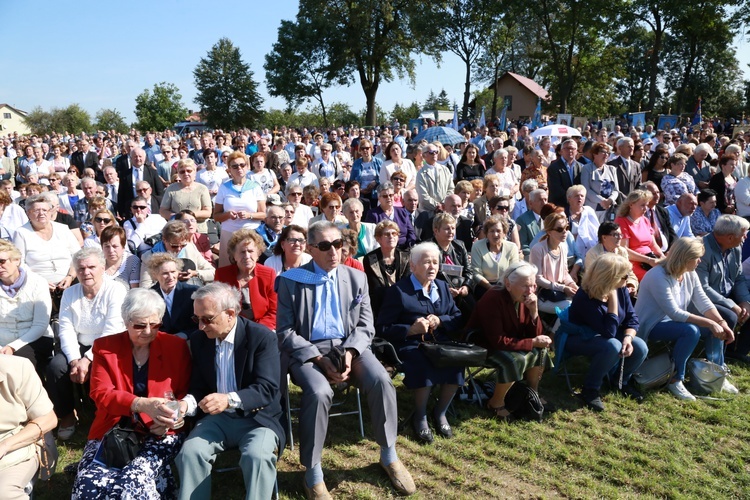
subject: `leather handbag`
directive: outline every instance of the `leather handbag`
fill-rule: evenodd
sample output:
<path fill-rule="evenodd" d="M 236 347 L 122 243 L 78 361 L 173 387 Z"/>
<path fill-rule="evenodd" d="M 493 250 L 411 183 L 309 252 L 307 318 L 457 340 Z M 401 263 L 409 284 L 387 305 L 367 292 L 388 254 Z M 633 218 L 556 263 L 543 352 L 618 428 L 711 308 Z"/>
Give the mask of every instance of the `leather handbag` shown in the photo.
<path fill-rule="evenodd" d="M 40 428 L 40 439 L 36 442 L 37 450 L 37 456 L 40 464 L 37 476 L 39 480 L 46 481 L 50 479 L 55 472 L 57 467 L 59 455 L 54 436 L 52 432 L 48 432 L 41 436 L 42 433 Z"/>
<path fill-rule="evenodd" d="M 687 371 L 689 375 L 688 384 L 692 393 L 702 395 L 706 395 L 720 392 L 728 373 L 727 369 L 706 359 L 692 358 L 687 362 Z"/>
<path fill-rule="evenodd" d="M 122 417 L 118 423 L 104 435 L 102 442 L 102 460 L 108 468 L 122 469 L 139 454 L 145 438 L 145 434 L 130 417 Z"/>
<path fill-rule="evenodd" d="M 675 372 L 675 368 L 669 352 L 663 352 L 663 353 L 645 360 L 632 376 L 642 389 L 651 389 L 660 388 L 666 385 L 673 376 Z"/>
<path fill-rule="evenodd" d="M 485 363 L 487 356 L 487 350 L 480 346 L 474 344 L 454 341 L 422 341 L 419 345 L 420 350 L 436 368 L 462 367 L 471 366 L 481 366 Z"/>

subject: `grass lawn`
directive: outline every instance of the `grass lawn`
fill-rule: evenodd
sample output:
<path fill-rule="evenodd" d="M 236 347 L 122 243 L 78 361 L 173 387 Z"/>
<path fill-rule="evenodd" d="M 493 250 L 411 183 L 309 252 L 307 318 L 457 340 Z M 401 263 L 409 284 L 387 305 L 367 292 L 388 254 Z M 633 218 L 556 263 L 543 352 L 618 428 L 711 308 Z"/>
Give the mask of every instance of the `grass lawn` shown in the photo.
<path fill-rule="evenodd" d="M 437 438 L 432 445 L 420 445 L 407 434 L 398 438 L 398 453 L 413 475 L 419 491 L 414 498 L 437 499 L 468 498 L 537 498 L 560 497 L 587 498 L 748 498 L 750 494 L 750 369 L 732 364 L 733 381 L 742 393 L 726 401 L 680 402 L 665 391 L 649 393 L 642 406 L 612 393 L 603 398 L 608 410 L 600 415 L 583 408 L 568 392 L 563 378 L 548 374 L 542 382 L 542 395 L 560 408 L 541 423 L 520 422 L 509 424 L 494 420 L 486 410 L 457 400 L 451 421 L 455 436 L 452 440 Z M 377 464 L 379 453 L 369 428 L 369 419 L 365 410 L 365 440 L 360 439 L 356 416 L 332 419 L 323 461 L 326 483 L 336 498 L 380 499 L 396 496 L 386 475 Z M 62 472 L 64 466 L 79 459 L 86 437 L 80 429 L 67 445 L 59 445 L 61 464 L 50 482 L 37 484 L 34 497 L 42 500 L 68 497 L 73 479 Z M 278 465 L 280 498 L 304 498 L 298 448 L 293 452 L 287 448 Z M 240 472 L 214 473 L 213 498 L 243 499 L 244 489 Z M 397 379 L 400 418 L 410 414 L 412 399 Z M 238 455 L 229 453 L 219 460 L 219 466 L 235 466 Z M 91 422 L 93 407 L 84 407 L 82 421 Z"/>

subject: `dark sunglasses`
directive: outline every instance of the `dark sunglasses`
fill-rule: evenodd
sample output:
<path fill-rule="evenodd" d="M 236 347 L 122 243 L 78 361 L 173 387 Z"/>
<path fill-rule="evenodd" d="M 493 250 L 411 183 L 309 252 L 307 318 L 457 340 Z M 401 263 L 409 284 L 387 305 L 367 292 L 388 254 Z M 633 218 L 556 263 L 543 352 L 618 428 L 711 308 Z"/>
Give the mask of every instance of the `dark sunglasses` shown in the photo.
<path fill-rule="evenodd" d="M 319 250 L 324 252 L 329 251 L 333 247 L 340 250 L 343 246 L 343 240 L 340 238 L 333 241 L 325 241 L 315 244 L 309 245 Z"/>
<path fill-rule="evenodd" d="M 561 227 L 556 227 L 551 230 L 559 233 L 564 233 L 568 228 L 567 226 L 563 226 Z"/>
<path fill-rule="evenodd" d="M 221 311 L 218 313 L 211 318 L 194 315 L 191 316 L 192 321 L 198 324 L 202 323 L 207 325 L 212 324 L 215 320 L 223 311 Z"/>
<path fill-rule="evenodd" d="M 238 163 L 240 164 L 235 163 L 230 165 L 230 169 L 231 168 L 236 170 L 247 167 L 245 163 Z"/>
<path fill-rule="evenodd" d="M 95 222 L 100 223 L 104 223 L 108 224 L 112 222 L 112 219 L 108 218 L 95 217 L 94 220 Z"/>
<path fill-rule="evenodd" d="M 134 205 L 130 207 L 132 208 L 130 209 L 135 210 L 145 210 L 149 207 L 137 205 Z"/>
<path fill-rule="evenodd" d="M 143 331 L 147 328 L 150 328 L 151 331 L 158 331 L 158 330 L 162 325 L 162 323 L 158 322 L 156 323 L 134 324 L 131 325 L 132 328 L 137 331 Z"/>
<path fill-rule="evenodd" d="M 509 206 L 503 205 L 497 205 L 495 208 L 495 210 L 502 211 L 506 212 L 509 211 Z"/>

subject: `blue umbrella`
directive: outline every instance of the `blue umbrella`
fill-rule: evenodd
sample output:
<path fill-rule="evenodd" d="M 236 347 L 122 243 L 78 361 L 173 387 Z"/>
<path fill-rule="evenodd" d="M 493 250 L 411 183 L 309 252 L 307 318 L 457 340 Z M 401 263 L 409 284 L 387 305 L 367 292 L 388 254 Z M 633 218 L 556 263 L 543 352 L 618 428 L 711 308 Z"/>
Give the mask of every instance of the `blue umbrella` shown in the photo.
<path fill-rule="evenodd" d="M 456 131 L 450 128 L 441 126 L 434 126 L 420 132 L 416 137 L 412 138 L 412 143 L 417 143 L 423 139 L 424 139 L 428 142 L 433 142 L 437 140 L 443 144 L 449 144 L 454 145 L 459 143 L 466 142 L 465 137 Z"/>

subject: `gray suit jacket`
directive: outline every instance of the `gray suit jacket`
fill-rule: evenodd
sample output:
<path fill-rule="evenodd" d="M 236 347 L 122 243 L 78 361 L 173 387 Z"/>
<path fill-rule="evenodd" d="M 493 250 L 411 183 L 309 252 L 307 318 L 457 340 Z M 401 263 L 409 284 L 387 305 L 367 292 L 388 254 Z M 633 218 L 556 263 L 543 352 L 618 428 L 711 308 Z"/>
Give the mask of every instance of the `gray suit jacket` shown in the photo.
<path fill-rule="evenodd" d="M 731 308 L 736 304 L 746 301 L 750 302 L 750 292 L 744 275 L 742 271 L 741 252 L 739 247 L 731 249 L 727 256 L 725 265 L 721 249 L 712 232 L 703 237 L 705 252 L 696 270 L 702 286 L 707 296 L 712 303 L 726 307 Z M 720 293 L 722 280 L 725 275 L 732 286 L 727 297 Z M 688 308 L 691 312 L 695 312 L 692 308 Z"/>
<path fill-rule="evenodd" d="M 517 219 L 516 222 L 518 229 L 520 242 L 524 256 L 527 260 L 530 253 L 530 245 L 536 235 L 541 229 L 532 210 L 528 210 Z"/>
<path fill-rule="evenodd" d="M 297 362 L 303 363 L 322 354 L 310 340 L 312 323 L 314 316 L 315 286 L 296 282 L 286 278 L 281 274 L 277 280 L 276 287 L 278 295 L 277 324 L 277 335 L 282 356 L 286 356 Z M 342 347 L 355 349 L 359 353 L 363 353 L 370 345 L 375 332 L 366 274 L 343 265 L 338 265 L 338 288 L 341 313 L 345 335 Z M 313 262 L 300 267 L 313 272 Z"/>
<path fill-rule="evenodd" d="M 619 191 L 623 194 L 623 201 L 630 192 L 638 188 L 641 182 L 641 173 L 639 164 L 632 160 L 627 160 L 627 166 L 625 165 L 623 157 L 620 156 L 607 163 L 615 168 L 619 187 Z"/>

